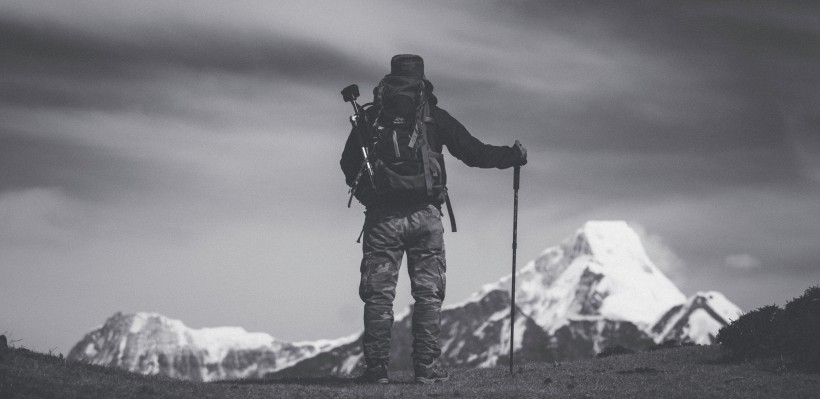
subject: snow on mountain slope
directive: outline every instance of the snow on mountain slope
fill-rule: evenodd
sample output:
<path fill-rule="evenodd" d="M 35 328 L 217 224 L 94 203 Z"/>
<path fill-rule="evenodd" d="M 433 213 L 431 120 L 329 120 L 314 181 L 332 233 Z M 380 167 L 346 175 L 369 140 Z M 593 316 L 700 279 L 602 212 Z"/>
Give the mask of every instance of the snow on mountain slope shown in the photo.
<path fill-rule="evenodd" d="M 516 277 L 516 305 L 551 334 L 572 320 L 591 320 L 606 319 L 616 321 L 629 321 L 643 328 L 648 328 L 671 307 L 681 304 L 686 300 L 685 296 L 649 259 L 637 233 L 624 221 L 590 221 L 560 245 L 546 249 L 538 258 L 521 268 Z M 480 297 L 483 293 L 499 288 L 510 290 L 510 275 L 495 284 L 485 286 L 473 297 Z"/>
<path fill-rule="evenodd" d="M 234 378 L 260 377 L 270 372 L 291 366 L 299 361 L 355 339 L 359 335 L 336 340 L 326 340 L 314 342 L 290 343 L 278 340 L 265 333 L 251 333 L 239 327 L 224 327 L 193 329 L 186 326 L 181 322 L 155 313 L 144 313 L 128 314 L 117 313 L 106 321 L 103 325 L 87 334 L 70 352 L 68 358 L 100 365 L 119 367 L 145 374 L 159 374 L 186 379 L 205 381 Z"/>

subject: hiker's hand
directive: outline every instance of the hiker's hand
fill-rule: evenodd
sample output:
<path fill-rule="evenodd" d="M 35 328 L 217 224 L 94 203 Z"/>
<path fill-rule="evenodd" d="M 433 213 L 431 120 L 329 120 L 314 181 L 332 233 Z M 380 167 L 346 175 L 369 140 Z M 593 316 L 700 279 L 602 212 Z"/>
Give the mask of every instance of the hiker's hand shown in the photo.
<path fill-rule="evenodd" d="M 520 158 L 518 164 L 518 166 L 526 165 L 527 161 L 527 151 L 525 147 L 521 144 L 519 140 L 515 140 L 514 147 L 518 150 L 520 154 Z"/>

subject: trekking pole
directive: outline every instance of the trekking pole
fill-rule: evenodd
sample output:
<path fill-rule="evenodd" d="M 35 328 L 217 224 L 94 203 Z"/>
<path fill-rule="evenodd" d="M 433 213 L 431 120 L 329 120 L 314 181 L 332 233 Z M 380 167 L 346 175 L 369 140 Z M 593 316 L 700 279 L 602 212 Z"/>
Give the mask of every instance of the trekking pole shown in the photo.
<path fill-rule="evenodd" d="M 510 326 L 510 342 L 509 361 L 510 375 L 513 375 L 514 338 L 515 306 L 515 298 L 516 290 L 515 286 L 516 272 L 517 233 L 518 205 L 518 192 L 520 184 L 520 166 L 514 166 L 514 207 L 513 230 L 512 253 L 512 267 L 511 290 Z"/>

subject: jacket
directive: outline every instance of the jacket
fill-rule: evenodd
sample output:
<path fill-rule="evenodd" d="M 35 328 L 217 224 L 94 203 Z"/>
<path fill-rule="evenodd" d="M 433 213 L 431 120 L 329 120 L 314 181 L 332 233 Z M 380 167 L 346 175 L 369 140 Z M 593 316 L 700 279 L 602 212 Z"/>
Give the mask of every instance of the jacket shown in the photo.
<path fill-rule="evenodd" d="M 522 153 L 514 146 L 496 146 L 485 144 L 471 135 L 463 125 L 446 111 L 437 106 L 437 99 L 430 90 L 427 98 L 434 123 L 427 129 L 427 138 L 433 151 L 442 153 L 443 147 L 447 147 L 449 153 L 471 167 L 504 169 L 521 164 Z M 360 179 L 356 196 L 359 201 L 368 208 L 393 203 L 424 202 L 440 206 L 444 199 L 440 196 L 428 197 L 421 195 L 413 197 L 404 196 L 398 197 L 379 196 L 375 193 L 367 180 L 367 176 L 363 175 Z M 348 186 L 352 186 L 362 164 L 363 160 L 355 130 L 351 130 L 345 145 L 340 162 Z M 374 120 L 377 110 L 371 107 L 367 116 L 369 120 Z M 446 183 L 446 168 L 443 161 L 442 165 L 442 172 Z"/>

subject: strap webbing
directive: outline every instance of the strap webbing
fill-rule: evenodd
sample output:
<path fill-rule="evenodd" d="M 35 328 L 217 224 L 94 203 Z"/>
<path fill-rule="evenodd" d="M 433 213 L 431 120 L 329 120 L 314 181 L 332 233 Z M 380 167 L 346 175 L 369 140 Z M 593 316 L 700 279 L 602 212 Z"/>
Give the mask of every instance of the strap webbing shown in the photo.
<path fill-rule="evenodd" d="M 425 184 L 427 195 L 432 197 L 433 193 L 433 185 L 432 176 L 430 172 L 430 146 L 428 138 L 426 136 L 426 126 L 424 119 L 429 117 L 429 107 L 427 103 L 425 103 L 422 111 L 422 117 L 416 119 L 416 130 L 419 134 L 419 138 L 423 141 L 421 147 L 423 166 L 425 174 Z"/>
<path fill-rule="evenodd" d="M 457 232 L 455 217 L 448 191 L 447 192 L 446 187 L 444 191 L 445 197 L 445 201 L 447 208 L 450 221 L 451 227 L 452 232 Z"/>

